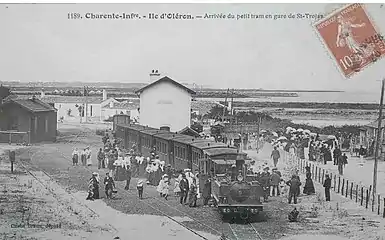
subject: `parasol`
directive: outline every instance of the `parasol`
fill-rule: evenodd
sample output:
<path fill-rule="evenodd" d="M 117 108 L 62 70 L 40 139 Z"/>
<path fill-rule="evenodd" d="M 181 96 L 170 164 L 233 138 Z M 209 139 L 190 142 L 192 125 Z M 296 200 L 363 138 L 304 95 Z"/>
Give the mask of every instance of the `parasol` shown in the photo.
<path fill-rule="evenodd" d="M 284 136 L 282 136 L 277 139 L 279 141 L 283 140 L 287 140 L 288 139 Z"/>
<path fill-rule="evenodd" d="M 336 137 L 332 135 L 330 135 L 326 138 L 331 139 L 336 139 Z"/>
<path fill-rule="evenodd" d="M 274 137 L 278 137 L 278 134 L 276 132 L 272 132 L 272 134 Z"/>

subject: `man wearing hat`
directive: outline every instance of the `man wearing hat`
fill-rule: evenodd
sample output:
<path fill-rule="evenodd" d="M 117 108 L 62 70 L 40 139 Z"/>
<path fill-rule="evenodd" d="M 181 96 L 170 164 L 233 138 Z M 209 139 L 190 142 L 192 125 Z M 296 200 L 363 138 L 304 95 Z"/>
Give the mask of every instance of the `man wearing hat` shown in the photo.
<path fill-rule="evenodd" d="M 273 160 L 274 167 L 277 167 L 278 160 L 280 159 L 280 155 L 279 151 L 275 145 L 274 149 L 271 154 L 271 157 Z"/>
<path fill-rule="evenodd" d="M 270 178 L 269 167 L 267 167 L 267 166 L 263 168 L 263 172 L 260 177 L 259 180 L 264 191 L 264 201 L 267 202 L 269 194 L 270 194 Z"/>
<path fill-rule="evenodd" d="M 325 195 L 326 201 L 330 201 L 330 196 L 331 180 L 329 174 L 326 174 L 326 178 L 324 182 L 323 186 L 325 189 Z"/>
<path fill-rule="evenodd" d="M 289 197 L 288 202 L 290 205 L 292 200 L 294 197 L 294 204 L 297 204 L 297 200 L 298 194 L 300 191 L 301 182 L 299 181 L 297 176 L 293 174 L 291 180 L 287 181 L 288 182 L 286 184 L 290 187 L 289 192 Z"/>
<path fill-rule="evenodd" d="M 182 173 L 182 178 L 179 184 L 180 190 L 181 190 L 180 195 L 180 203 L 182 204 L 184 203 L 185 205 L 187 201 L 187 197 L 189 190 L 189 183 L 186 177 L 186 174 L 184 173 Z"/>

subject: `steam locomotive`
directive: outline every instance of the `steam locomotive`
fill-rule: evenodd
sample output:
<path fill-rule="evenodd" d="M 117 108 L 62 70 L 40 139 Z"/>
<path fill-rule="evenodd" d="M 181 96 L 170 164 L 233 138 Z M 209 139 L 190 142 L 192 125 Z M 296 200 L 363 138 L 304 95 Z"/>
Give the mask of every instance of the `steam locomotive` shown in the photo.
<path fill-rule="evenodd" d="M 234 168 L 235 161 L 213 160 L 215 169 L 214 180 L 211 185 L 212 187 L 212 194 L 215 201 L 215 204 L 219 211 L 225 221 L 239 217 L 243 220 L 253 220 L 263 209 L 261 198 L 263 199 L 263 189 L 259 182 L 246 176 L 246 172 L 244 168 L 240 171 L 235 179 L 231 179 L 231 174 L 225 173 L 229 168 L 231 164 Z"/>

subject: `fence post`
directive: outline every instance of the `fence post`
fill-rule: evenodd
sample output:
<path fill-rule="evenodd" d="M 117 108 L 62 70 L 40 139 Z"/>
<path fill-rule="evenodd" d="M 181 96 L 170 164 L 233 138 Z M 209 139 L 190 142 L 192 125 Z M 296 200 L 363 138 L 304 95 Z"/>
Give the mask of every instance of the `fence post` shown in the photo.
<path fill-rule="evenodd" d="M 383 206 L 384 204 L 383 213 L 383 218 L 385 218 L 385 198 L 384 196 L 383 203 L 384 203 Z"/>
<path fill-rule="evenodd" d="M 378 195 L 378 199 L 377 202 L 378 200 L 377 205 L 378 209 L 377 210 L 377 214 L 380 215 L 380 203 L 381 199 L 379 193 Z"/>
<path fill-rule="evenodd" d="M 338 185 L 338 189 L 337 193 L 340 193 L 340 187 L 341 181 L 339 180 L 341 180 L 339 175 Z"/>
<path fill-rule="evenodd" d="M 334 187 L 333 187 L 335 191 L 336 187 L 336 175 L 334 175 Z"/>
<path fill-rule="evenodd" d="M 368 209 L 369 199 L 369 191 L 367 188 L 366 193 L 366 209 Z"/>
<path fill-rule="evenodd" d="M 315 178 L 316 182 L 318 179 L 317 176 L 318 178 L 317 171 L 318 173 L 318 168 L 319 167 L 315 166 Z"/>
<path fill-rule="evenodd" d="M 317 169 L 319 170 L 318 175 L 319 179 L 318 182 L 321 182 L 322 184 L 321 179 L 321 168 Z"/>
<path fill-rule="evenodd" d="M 344 194 L 345 183 L 345 179 L 343 179 L 342 183 L 341 192 L 342 197 Z"/>
<path fill-rule="evenodd" d="M 312 173 L 314 179 L 314 169 L 315 165 L 313 163 L 312 166 Z"/>
<path fill-rule="evenodd" d="M 349 186 L 349 182 L 347 179 L 346 184 L 346 189 L 345 196 L 347 199 L 348 195 Z"/>
<path fill-rule="evenodd" d="M 363 205 L 363 200 L 364 196 L 363 191 L 363 187 L 361 187 L 361 203 L 360 203 L 362 207 Z"/>
<path fill-rule="evenodd" d="M 358 188 L 358 183 L 356 186 L 356 202 L 358 202 L 358 193 L 359 195 Z"/>

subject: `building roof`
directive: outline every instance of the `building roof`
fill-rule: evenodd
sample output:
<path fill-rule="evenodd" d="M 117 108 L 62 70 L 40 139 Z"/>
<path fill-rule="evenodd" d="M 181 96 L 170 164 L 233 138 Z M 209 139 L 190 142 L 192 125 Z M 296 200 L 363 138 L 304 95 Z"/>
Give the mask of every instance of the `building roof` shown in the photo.
<path fill-rule="evenodd" d="M 137 94 L 139 94 L 145 90 L 159 83 L 164 82 L 168 82 L 174 84 L 174 85 L 179 87 L 185 90 L 189 93 L 192 94 L 196 94 L 196 92 L 177 82 L 166 76 L 162 78 L 161 78 L 158 80 L 134 92 Z"/>
<path fill-rule="evenodd" d="M 83 96 L 70 96 L 50 95 L 45 95 L 42 99 L 40 95 L 35 95 L 36 99 L 39 99 L 47 103 L 71 103 L 80 104 L 85 102 L 85 97 Z M 103 101 L 102 97 L 92 96 L 88 96 L 87 101 L 90 104 L 99 104 Z M 11 99 L 29 99 L 33 97 L 32 95 L 9 95 L 5 100 L 5 101 Z"/>
<path fill-rule="evenodd" d="M 139 103 L 133 102 L 132 103 L 126 102 L 114 102 L 112 106 L 109 104 L 106 105 L 101 108 L 114 109 L 118 109 L 131 110 L 139 108 Z"/>
<path fill-rule="evenodd" d="M 47 103 L 42 101 L 38 99 L 13 99 L 6 101 L 2 106 L 13 103 L 18 105 L 30 112 L 40 112 L 57 111 L 56 109 Z"/>
<path fill-rule="evenodd" d="M 191 128 L 187 126 L 187 127 L 184 128 L 177 133 L 191 136 L 196 137 L 200 137 L 199 133 L 194 130 Z"/>
<path fill-rule="evenodd" d="M 47 95 L 42 98 L 41 99 L 39 95 L 39 98 L 46 102 L 53 103 L 75 103 L 80 104 L 85 102 L 87 98 L 87 102 L 89 104 L 100 104 L 103 102 L 103 98 L 99 96 L 89 96 L 86 98 L 85 96 L 70 96 L 50 95 L 47 96 Z"/>

